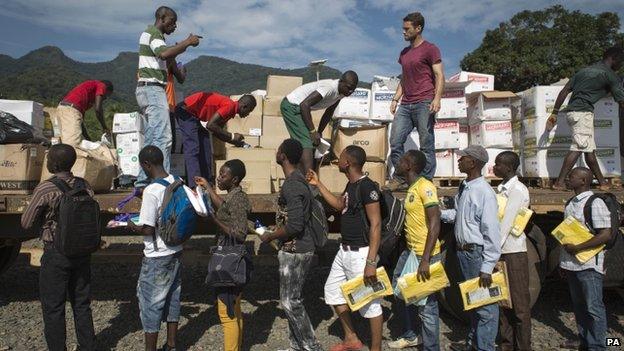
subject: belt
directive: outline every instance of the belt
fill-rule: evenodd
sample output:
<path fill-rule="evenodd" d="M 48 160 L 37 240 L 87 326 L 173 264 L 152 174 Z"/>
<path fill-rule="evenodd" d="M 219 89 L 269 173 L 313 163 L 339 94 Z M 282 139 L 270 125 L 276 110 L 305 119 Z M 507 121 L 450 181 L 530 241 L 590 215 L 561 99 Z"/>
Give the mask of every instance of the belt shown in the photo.
<path fill-rule="evenodd" d="M 482 249 L 483 245 L 473 244 L 462 244 L 464 245 L 457 244 L 456 246 L 456 250 L 459 251 L 473 251 L 478 248 L 481 247 Z"/>
<path fill-rule="evenodd" d="M 149 86 L 159 86 L 163 88 L 167 87 L 166 86 L 166 84 L 161 83 L 157 82 L 153 82 L 139 81 L 137 84 L 138 87 Z"/>
<path fill-rule="evenodd" d="M 353 246 L 354 245 L 341 244 L 342 249 L 345 251 L 359 251 L 360 247 L 361 248 L 363 247 Z"/>
<path fill-rule="evenodd" d="M 66 106 L 74 108 L 76 108 L 76 106 L 72 103 L 67 102 L 65 101 L 61 101 L 59 104 L 59 106 Z"/>

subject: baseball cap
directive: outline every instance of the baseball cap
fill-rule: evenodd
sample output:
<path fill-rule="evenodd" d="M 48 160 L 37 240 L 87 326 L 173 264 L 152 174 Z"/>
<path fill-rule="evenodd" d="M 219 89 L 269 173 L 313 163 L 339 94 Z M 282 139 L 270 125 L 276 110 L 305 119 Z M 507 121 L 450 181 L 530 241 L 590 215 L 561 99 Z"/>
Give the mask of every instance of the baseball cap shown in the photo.
<path fill-rule="evenodd" d="M 479 145 L 471 145 L 466 148 L 462 150 L 457 151 L 457 155 L 460 156 L 470 156 L 476 159 L 485 163 L 487 163 L 489 159 L 488 153 L 487 153 L 486 149 Z"/>

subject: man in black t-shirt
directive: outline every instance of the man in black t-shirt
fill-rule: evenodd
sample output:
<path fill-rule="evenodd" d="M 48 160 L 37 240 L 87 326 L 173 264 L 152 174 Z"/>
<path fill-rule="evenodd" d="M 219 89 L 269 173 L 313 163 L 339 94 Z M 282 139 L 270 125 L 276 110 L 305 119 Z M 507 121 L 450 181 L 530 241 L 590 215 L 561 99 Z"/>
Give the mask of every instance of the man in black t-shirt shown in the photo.
<path fill-rule="evenodd" d="M 363 174 L 362 169 L 366 159 L 365 151 L 361 147 L 350 145 L 341 153 L 339 160 L 339 170 L 346 175 L 348 182 L 342 197 L 338 197 L 331 193 L 319 180 L 314 171 L 309 171 L 307 177 L 310 184 L 317 186 L 320 192 L 328 204 L 337 210 L 342 212 L 341 223 L 342 242 L 332 265 L 331 270 L 325 285 L 325 300 L 327 304 L 332 305 L 339 317 L 345 334 L 345 338 L 342 343 L 331 348 L 338 350 L 359 350 L 364 346 L 356 334 L 351 320 L 349 307 L 341 292 L 340 286 L 347 281 L 363 273 L 365 283 L 369 286 L 377 282 L 376 272 L 377 264 L 377 252 L 379 248 L 381 237 L 381 213 L 380 200 L 381 194 L 376 184 Z M 373 301 L 359 310 L 360 314 L 365 318 L 369 319 L 371 328 L 371 341 L 370 350 L 375 351 L 381 350 L 381 342 L 383 322 L 382 308 L 379 299 Z"/>

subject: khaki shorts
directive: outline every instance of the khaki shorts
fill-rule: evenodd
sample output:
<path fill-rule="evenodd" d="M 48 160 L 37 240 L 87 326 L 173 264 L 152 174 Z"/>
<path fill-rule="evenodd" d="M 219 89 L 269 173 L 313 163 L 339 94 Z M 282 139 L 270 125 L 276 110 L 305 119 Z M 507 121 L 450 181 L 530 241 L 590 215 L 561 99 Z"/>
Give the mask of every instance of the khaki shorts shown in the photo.
<path fill-rule="evenodd" d="M 593 112 L 583 112 L 571 111 L 566 113 L 566 119 L 572 131 L 572 143 L 570 149 L 571 151 L 592 152 L 596 150 L 596 144 L 594 138 L 594 116 Z"/>

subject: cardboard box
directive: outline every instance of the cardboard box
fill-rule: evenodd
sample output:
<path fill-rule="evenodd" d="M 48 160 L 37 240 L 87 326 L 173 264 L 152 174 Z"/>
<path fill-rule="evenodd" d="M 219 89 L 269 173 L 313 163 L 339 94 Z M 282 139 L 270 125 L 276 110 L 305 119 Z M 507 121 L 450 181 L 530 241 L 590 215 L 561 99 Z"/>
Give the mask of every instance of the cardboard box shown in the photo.
<path fill-rule="evenodd" d="M 261 136 L 263 132 L 262 129 L 262 115 L 256 114 L 251 114 L 244 118 L 237 116 L 229 120 L 226 124 L 225 128 L 228 132 L 233 133 L 238 133 L 247 136 Z"/>
<path fill-rule="evenodd" d="M 459 125 L 459 149 L 464 149 L 469 146 L 469 129 L 470 131 L 468 124 L 465 124 L 460 122 Z"/>
<path fill-rule="evenodd" d="M 331 164 L 329 165 L 321 166 L 319 170 L 319 178 L 323 184 L 333 193 L 342 194 L 347 184 L 348 180 L 344 174 L 340 172 L 337 164 Z M 363 168 L 363 173 L 375 182 L 382 186 L 385 184 L 386 178 L 386 164 L 383 162 L 366 162 Z"/>
<path fill-rule="evenodd" d="M 530 118 L 524 119 L 520 122 L 522 126 L 522 141 L 521 145 L 524 147 L 533 148 L 537 147 L 542 148 L 555 147 L 568 148 L 572 141 L 572 134 L 571 129 L 567 123 L 565 113 L 559 113 L 556 126 L 549 132 L 546 131 L 546 123 L 549 115 L 539 115 L 534 118 Z"/>
<path fill-rule="evenodd" d="M 522 121 L 513 121 L 512 124 L 512 139 L 513 147 L 516 148 L 522 148 L 523 142 L 524 141 L 523 134 L 523 125 Z"/>
<path fill-rule="evenodd" d="M 594 113 L 595 117 L 599 119 L 608 118 L 619 118 L 619 105 L 614 99 L 610 96 L 599 100 L 599 101 L 594 104 Z"/>
<path fill-rule="evenodd" d="M 143 116 L 137 112 L 130 113 L 114 113 L 113 119 L 112 132 L 116 134 L 121 133 L 143 132 L 145 125 Z"/>
<path fill-rule="evenodd" d="M 285 96 L 289 94 L 298 87 L 302 85 L 303 81 L 302 77 L 290 76 L 286 76 L 268 75 L 267 80 L 266 92 L 266 96 Z"/>
<path fill-rule="evenodd" d="M 442 97 L 440 110 L 436 115 L 436 119 L 461 118 L 467 118 L 467 105 L 465 89 L 471 82 L 450 82 L 445 84 L 445 88 Z"/>
<path fill-rule="evenodd" d="M 521 102 L 520 97 L 513 93 L 508 91 L 489 91 L 487 92 L 476 92 L 468 95 L 467 99 L 469 107 L 468 112 L 471 123 L 479 121 L 490 120 L 512 120 L 513 117 L 519 115 L 521 111 Z"/>
<path fill-rule="evenodd" d="M 243 148 L 227 148 L 226 151 L 226 160 L 239 159 L 244 162 L 251 161 L 270 161 L 275 162 L 276 154 L 276 149 L 262 148 L 251 148 L 247 149 Z"/>
<path fill-rule="evenodd" d="M 379 90 L 377 91 L 373 91 L 371 95 L 370 118 L 374 120 L 393 121 L 394 115 L 390 111 L 390 106 L 396 92 L 387 90 Z"/>
<path fill-rule="evenodd" d="M 75 176 L 83 178 L 87 181 L 95 193 L 105 193 L 110 191 L 113 185 L 113 179 L 118 176 L 117 168 L 118 160 L 114 149 L 99 148 L 101 149 L 86 152 L 80 149 L 76 149 L 77 157 L 76 161 L 71 171 Z M 48 179 L 53 175 L 48 172 L 45 165 L 40 175 L 42 181 Z M 47 151 L 44 158 L 44 165 L 47 161 Z"/>
<path fill-rule="evenodd" d="M 482 91 L 490 91 L 494 90 L 494 83 L 495 77 L 492 75 L 480 73 L 469 72 L 461 71 L 447 79 L 448 82 L 468 82 L 470 83 L 465 89 L 466 94 Z"/>
<path fill-rule="evenodd" d="M 265 97 L 264 98 L 264 103 L 263 114 L 265 115 L 278 116 L 282 116 L 281 111 L 281 106 L 280 108 L 283 98 L 284 100 L 284 96 L 267 96 Z"/>
<path fill-rule="evenodd" d="M 458 120 L 442 120 L 444 121 L 439 121 L 434 124 L 435 149 L 454 149 L 460 147 L 459 124 Z"/>
<path fill-rule="evenodd" d="M 436 170 L 434 176 L 437 177 L 452 177 L 453 175 L 454 168 L 453 164 L 454 160 L 453 155 L 453 150 L 447 149 L 449 150 L 437 150 L 435 154 L 436 156 Z"/>
<path fill-rule="evenodd" d="M 133 155 L 137 155 L 144 146 L 144 134 L 137 132 L 132 133 L 128 133 L 118 134 L 115 136 L 116 140 L 117 152 L 119 156 Z"/>
<path fill-rule="evenodd" d="M 372 126 L 374 127 L 352 128 L 339 128 L 337 134 L 333 147 L 334 154 L 337 156 L 349 145 L 356 145 L 362 147 L 366 153 L 368 161 L 385 161 L 388 149 L 388 144 L 386 136 L 386 126 Z"/>
<path fill-rule="evenodd" d="M 512 131 L 512 122 L 510 121 L 484 121 L 470 126 L 470 142 L 473 144 L 477 144 L 487 148 L 513 148 Z"/>
<path fill-rule="evenodd" d="M 605 177 L 620 177 L 622 172 L 621 161 L 620 149 L 618 145 L 618 147 L 602 148 L 600 147 L 596 149 L 596 156 L 598 161 L 599 167 L 601 171 Z M 584 167 L 588 167 L 585 161 L 584 157 L 579 158 L 582 159 L 581 163 Z"/>
<path fill-rule="evenodd" d="M 523 118 L 535 118 L 538 116 L 544 116 L 548 117 L 554 109 L 555 102 L 559 93 L 563 88 L 563 86 L 536 86 L 517 94 L 521 97 L 523 114 Z M 560 109 L 561 110 L 566 106 L 569 100 L 569 96 L 568 96 Z"/>
<path fill-rule="evenodd" d="M 290 138 L 290 136 L 286 128 L 285 122 L 283 118 L 278 116 L 263 116 L 263 125 L 264 135 L 260 139 L 260 145 L 262 148 L 277 149 L 281 144 L 284 140 Z"/>
<path fill-rule="evenodd" d="M 141 170 L 140 164 L 138 159 L 138 155 L 131 155 L 127 156 L 119 156 L 118 160 L 119 162 L 119 170 L 121 175 L 129 175 L 137 177 Z"/>
<path fill-rule="evenodd" d="M 43 161 L 45 148 L 37 144 L 7 144 L 5 145 L 0 145 L 0 194 L 30 194 L 38 184 L 40 180 L 42 169 L 45 165 Z"/>
<path fill-rule="evenodd" d="M 355 119 L 370 119 L 371 92 L 369 89 L 357 88 L 352 95 L 341 99 L 335 111 L 334 115 L 335 117 Z"/>
<path fill-rule="evenodd" d="M 528 177 L 550 178 L 554 178 L 558 177 L 563 164 L 563 162 L 569 151 L 569 149 L 555 148 L 545 148 L 541 149 L 535 148 L 525 148 L 523 151 L 524 166 L 523 164 L 523 176 Z M 578 161 L 575 167 L 580 164 Z"/>
<path fill-rule="evenodd" d="M 620 147 L 620 121 L 618 117 L 595 117 L 593 124 L 594 124 L 594 135 L 595 141 L 598 147 Z"/>
<path fill-rule="evenodd" d="M 246 176 L 241 183 L 241 186 L 247 194 L 271 194 L 271 175 L 272 165 L 271 161 L 248 160 L 244 160 L 246 168 Z M 216 167 L 215 172 L 217 172 L 226 161 L 222 160 L 216 162 Z M 225 192 L 217 189 L 217 193 L 224 194 Z"/>
<path fill-rule="evenodd" d="M 182 154 L 172 154 L 170 160 L 170 174 L 181 177 L 181 178 L 185 178 L 187 174 L 186 172 L 184 155 Z M 215 173 L 213 169 L 213 173 L 216 174 L 216 171 Z"/>

